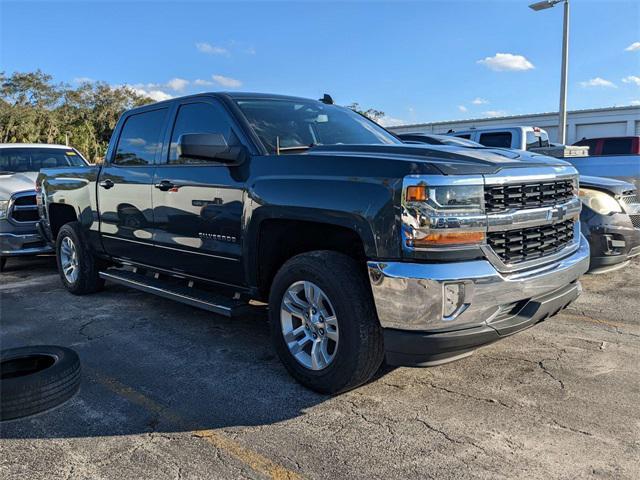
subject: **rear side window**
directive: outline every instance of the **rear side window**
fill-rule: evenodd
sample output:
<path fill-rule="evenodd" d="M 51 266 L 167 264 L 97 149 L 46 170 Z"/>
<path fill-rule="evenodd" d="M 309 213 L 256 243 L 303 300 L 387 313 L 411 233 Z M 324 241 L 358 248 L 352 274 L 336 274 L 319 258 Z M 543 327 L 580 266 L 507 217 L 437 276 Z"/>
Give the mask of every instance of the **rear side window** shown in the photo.
<path fill-rule="evenodd" d="M 495 132 L 491 133 L 482 133 L 480 136 L 479 143 L 486 146 L 490 147 L 511 148 L 512 140 L 512 134 L 509 132 Z"/>
<path fill-rule="evenodd" d="M 527 149 L 533 148 L 544 147 L 549 147 L 548 135 L 544 132 L 540 131 L 536 133 L 537 132 L 531 131 L 526 131 L 526 137 Z"/>
<path fill-rule="evenodd" d="M 162 140 L 163 128 L 167 112 L 167 108 L 132 115 L 127 118 L 122 129 L 118 143 L 114 163 L 121 166 L 141 166 L 153 164 L 157 154 L 162 148 Z"/>
<path fill-rule="evenodd" d="M 602 155 L 616 155 L 631 154 L 632 150 L 632 138 L 620 138 L 618 139 L 614 138 L 612 139 L 607 139 L 603 140 Z"/>
<path fill-rule="evenodd" d="M 168 163 L 173 164 L 183 164 L 187 163 L 192 164 L 211 163 L 211 160 L 188 159 L 179 158 L 177 149 L 180 136 L 184 134 L 209 133 L 215 133 L 222 134 L 229 145 L 237 145 L 239 142 L 232 130 L 230 122 L 225 112 L 220 106 L 208 103 L 201 102 L 186 104 L 180 106 L 172 132 Z"/>
<path fill-rule="evenodd" d="M 459 138 L 467 139 L 470 140 L 471 138 L 471 134 L 462 134 L 458 135 L 453 135 Z"/>

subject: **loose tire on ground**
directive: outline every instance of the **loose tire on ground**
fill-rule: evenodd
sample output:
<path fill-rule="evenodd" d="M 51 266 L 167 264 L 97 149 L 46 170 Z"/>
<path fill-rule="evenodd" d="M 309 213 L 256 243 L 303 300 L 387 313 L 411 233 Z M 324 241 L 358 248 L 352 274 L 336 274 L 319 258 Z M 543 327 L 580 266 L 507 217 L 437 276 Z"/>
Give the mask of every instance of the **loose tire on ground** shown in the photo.
<path fill-rule="evenodd" d="M 382 334 L 367 278 L 356 261 L 350 257 L 340 253 L 331 251 L 315 251 L 295 256 L 286 262 L 277 273 L 272 284 L 269 300 L 269 314 L 272 339 L 276 352 L 288 371 L 298 382 L 311 389 L 324 394 L 337 394 L 354 388 L 368 381 L 381 365 L 384 355 Z M 293 354 L 285 341 L 281 319 L 283 299 L 292 286 L 304 281 L 311 282 L 319 287 L 329 300 L 335 312 L 339 330 L 339 339 L 333 360 L 324 368 L 317 370 L 305 367 Z"/>
<path fill-rule="evenodd" d="M 77 354 L 71 349 L 55 346 L 32 346 L 4 350 L 0 352 L 0 420 L 10 420 L 38 413 L 59 405 L 69 399 L 77 392 L 80 382 L 80 362 Z"/>
<path fill-rule="evenodd" d="M 104 287 L 104 280 L 99 277 L 99 270 L 97 260 L 93 255 L 85 239 L 84 234 L 78 222 L 71 222 L 63 226 L 59 231 L 56 242 L 56 257 L 58 269 L 61 279 L 66 289 L 75 295 L 80 295 L 97 292 Z M 73 251 L 76 264 L 76 276 L 70 276 L 65 274 L 65 261 L 69 259 L 69 251 Z"/>

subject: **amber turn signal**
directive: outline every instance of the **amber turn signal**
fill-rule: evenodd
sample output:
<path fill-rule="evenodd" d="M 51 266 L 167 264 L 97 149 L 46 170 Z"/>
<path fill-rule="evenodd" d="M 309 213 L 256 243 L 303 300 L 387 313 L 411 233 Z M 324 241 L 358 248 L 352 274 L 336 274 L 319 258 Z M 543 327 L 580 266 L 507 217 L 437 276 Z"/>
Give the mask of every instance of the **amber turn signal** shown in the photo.
<path fill-rule="evenodd" d="M 419 239 L 414 239 L 412 243 L 417 247 L 423 246 L 444 245 L 476 244 L 485 240 L 485 232 L 474 231 L 472 232 L 445 232 L 429 233 L 426 237 Z"/>
<path fill-rule="evenodd" d="M 406 191 L 406 200 L 411 202 L 418 201 L 427 201 L 427 191 L 426 186 L 420 185 L 415 186 L 409 186 Z"/>

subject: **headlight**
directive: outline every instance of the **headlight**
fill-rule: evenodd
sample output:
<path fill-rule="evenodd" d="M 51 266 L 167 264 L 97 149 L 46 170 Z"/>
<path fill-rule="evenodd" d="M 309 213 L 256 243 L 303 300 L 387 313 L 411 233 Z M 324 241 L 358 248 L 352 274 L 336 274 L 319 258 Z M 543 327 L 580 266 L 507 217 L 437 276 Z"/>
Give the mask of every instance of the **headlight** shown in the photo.
<path fill-rule="evenodd" d="M 485 242 L 486 220 L 484 213 L 484 185 L 430 185 L 423 181 L 407 186 L 404 193 L 403 204 L 403 234 L 405 246 L 411 248 L 424 248 L 478 245 Z"/>
<path fill-rule="evenodd" d="M 600 214 L 605 215 L 612 213 L 621 213 L 622 209 L 618 201 L 613 196 L 601 191 L 584 188 L 580 188 L 579 192 L 579 196 L 584 205 Z"/>
<path fill-rule="evenodd" d="M 0 219 L 3 219 L 7 217 L 9 202 L 8 200 L 0 200 Z"/>

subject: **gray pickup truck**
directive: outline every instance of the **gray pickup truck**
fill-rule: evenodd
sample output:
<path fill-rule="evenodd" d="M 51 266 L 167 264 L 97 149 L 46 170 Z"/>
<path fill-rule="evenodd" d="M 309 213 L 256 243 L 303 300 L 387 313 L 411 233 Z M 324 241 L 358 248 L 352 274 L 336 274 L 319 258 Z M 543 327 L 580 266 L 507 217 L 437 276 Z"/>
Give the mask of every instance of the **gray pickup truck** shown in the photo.
<path fill-rule="evenodd" d="M 40 168 L 54 167 L 85 166 L 86 162 L 76 150 L 63 145 L 29 144 L 16 143 L 12 144 L 0 144 L 0 271 L 4 270 L 8 257 L 37 255 L 53 251 L 36 230 L 37 221 L 39 220 L 36 202 L 35 181 Z"/>
<path fill-rule="evenodd" d="M 251 300 L 268 303 L 273 345 L 285 367 L 300 383 L 323 393 L 337 393 L 367 382 L 385 359 L 389 364 L 423 366 L 450 361 L 553 316 L 577 298 L 580 290 L 579 278 L 589 266 L 589 247 L 579 228 L 578 172 L 563 160 L 506 151 L 490 152 L 453 146 L 434 147 L 407 145 L 371 121 L 332 102 L 266 94 L 212 93 L 169 100 L 127 111 L 117 123 L 103 165 L 65 169 L 42 169 L 38 181 L 43 232 L 56 247 L 60 276 L 65 287 L 74 294 L 97 292 L 107 280 L 229 316 L 241 314 Z"/>

